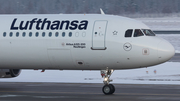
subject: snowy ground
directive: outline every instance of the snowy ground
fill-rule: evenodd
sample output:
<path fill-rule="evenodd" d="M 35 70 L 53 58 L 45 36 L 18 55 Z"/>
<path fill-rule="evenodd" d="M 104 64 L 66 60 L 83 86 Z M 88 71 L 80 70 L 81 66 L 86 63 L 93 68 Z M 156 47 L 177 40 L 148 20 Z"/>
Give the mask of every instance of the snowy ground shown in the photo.
<path fill-rule="evenodd" d="M 135 84 L 180 84 L 180 63 L 166 62 L 166 63 L 151 67 L 147 68 L 136 69 L 126 70 L 116 70 L 111 77 L 114 80 L 113 83 Z M 29 70 L 22 70 L 22 72 L 20 76 L 16 78 L 4 79 L 0 79 L 0 82 L 51 82 L 72 83 L 102 83 L 103 80 L 100 75 L 100 71 L 66 71 L 52 70 L 48 70 L 43 73 L 41 73 L 40 69 L 39 71 Z M 142 19 L 142 18 L 138 20 L 140 20 L 148 24 L 153 30 L 156 29 L 165 30 L 163 29 L 174 30 L 179 30 L 180 26 L 180 18 L 177 18 L 173 19 L 169 18 L 157 19 L 159 18 L 154 19 L 150 18 L 151 19 Z M 171 43 L 172 43 L 175 48 L 176 52 L 180 52 L 180 35 L 175 35 L 169 34 L 171 35 L 160 34 L 162 35 L 156 35 L 163 38 L 167 40 Z M 170 22 L 170 25 L 165 23 Z M 154 70 L 155 71 L 157 72 L 155 74 Z"/>
<path fill-rule="evenodd" d="M 180 17 L 165 17 L 163 18 L 136 18 L 136 20 L 140 20 L 141 21 L 147 25 L 153 30 L 180 30 Z"/>
<path fill-rule="evenodd" d="M 180 63 L 176 63 L 168 62 L 163 64 L 147 68 L 136 69 L 126 70 L 116 70 L 111 77 L 113 79 L 113 83 L 128 84 L 180 84 Z M 48 70 L 43 73 L 40 72 L 40 69 L 39 71 L 29 70 L 23 70 L 20 76 L 16 78 L 5 79 L 1 79 L 0 82 L 52 82 L 71 83 L 102 83 L 103 79 L 101 78 L 100 73 L 99 71 L 69 71 L 63 70 L 65 71 L 53 70 Z M 154 72 L 155 70 L 156 72 L 156 73 Z"/>

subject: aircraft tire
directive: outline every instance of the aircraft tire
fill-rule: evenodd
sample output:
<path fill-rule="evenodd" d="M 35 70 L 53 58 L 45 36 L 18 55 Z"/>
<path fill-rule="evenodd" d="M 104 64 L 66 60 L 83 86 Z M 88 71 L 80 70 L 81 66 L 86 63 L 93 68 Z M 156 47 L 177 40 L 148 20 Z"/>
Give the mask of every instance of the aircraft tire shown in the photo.
<path fill-rule="evenodd" d="M 107 85 L 104 85 L 102 89 L 102 90 L 105 95 L 109 95 L 114 93 L 115 91 L 115 87 L 111 84 Z"/>
<path fill-rule="evenodd" d="M 111 87 L 112 85 L 113 90 L 112 91 L 112 95 L 115 91 L 115 88 L 113 84 L 109 84 Z"/>

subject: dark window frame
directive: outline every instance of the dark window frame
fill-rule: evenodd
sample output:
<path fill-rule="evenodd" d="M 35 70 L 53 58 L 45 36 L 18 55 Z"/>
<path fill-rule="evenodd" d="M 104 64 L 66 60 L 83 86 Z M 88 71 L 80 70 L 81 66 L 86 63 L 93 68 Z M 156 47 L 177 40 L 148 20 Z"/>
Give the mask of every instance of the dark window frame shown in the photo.
<path fill-rule="evenodd" d="M 11 38 L 13 36 L 13 32 L 10 32 L 9 35 Z"/>
<path fill-rule="evenodd" d="M 127 31 L 126 29 L 125 36 L 124 37 L 128 38 L 132 37 L 133 31 L 133 29 L 128 29 Z M 131 31 L 131 32 L 130 33 L 130 31 Z"/>
<path fill-rule="evenodd" d="M 64 32 L 62 32 L 62 37 L 65 37 L 66 33 Z"/>
<path fill-rule="evenodd" d="M 22 36 L 25 37 L 26 35 L 25 31 L 24 33 L 23 31 Z"/>
<path fill-rule="evenodd" d="M 42 32 L 42 37 L 45 37 L 46 33 L 44 32 Z"/>
<path fill-rule="evenodd" d="M 72 37 L 72 32 L 69 32 L 69 37 Z"/>
<path fill-rule="evenodd" d="M 29 37 L 32 37 L 32 32 L 29 32 Z"/>
<path fill-rule="evenodd" d="M 156 36 L 154 32 L 152 30 L 148 29 L 141 29 L 143 33 L 147 36 Z"/>
<path fill-rule="evenodd" d="M 52 37 L 52 32 L 49 32 L 49 37 Z"/>
<path fill-rule="evenodd" d="M 5 32 L 3 32 L 3 37 L 6 37 L 7 33 Z"/>
<path fill-rule="evenodd" d="M 59 36 L 59 32 L 56 32 L 55 35 L 57 38 Z"/>
<path fill-rule="evenodd" d="M 16 37 L 19 37 L 19 32 L 16 32 Z"/>
<path fill-rule="evenodd" d="M 35 36 L 38 37 L 39 36 L 39 32 L 36 32 Z"/>
<path fill-rule="evenodd" d="M 134 31 L 134 35 L 132 36 L 137 37 L 139 37 L 144 36 L 143 31 L 142 33 L 141 29 L 135 29 Z"/>

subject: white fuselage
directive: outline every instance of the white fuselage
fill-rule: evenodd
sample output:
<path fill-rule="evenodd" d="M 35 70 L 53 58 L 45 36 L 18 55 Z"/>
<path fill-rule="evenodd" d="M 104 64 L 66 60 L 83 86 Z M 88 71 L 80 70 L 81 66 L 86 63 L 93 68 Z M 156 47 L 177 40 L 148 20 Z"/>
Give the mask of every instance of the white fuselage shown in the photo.
<path fill-rule="evenodd" d="M 127 69 L 145 67 L 159 64 L 168 61 L 174 54 L 174 49 L 172 45 L 168 42 L 156 36 L 147 36 L 133 37 L 135 29 L 149 29 L 147 26 L 140 22 L 128 18 L 117 16 L 106 15 L 90 14 L 86 15 L 80 14 L 67 14 L 63 15 L 1 15 L 0 18 L 0 60 L 0 69 L 48 69 L 81 70 L 103 70 L 107 68 L 114 69 Z M 132 37 L 125 37 L 125 33 L 128 29 L 133 29 Z M 32 36 L 28 36 L 30 32 L 32 32 Z M 20 36 L 16 36 L 18 31 Z M 44 37 L 43 32 L 46 32 Z M 125 49 L 126 46 L 130 49 Z M 52 36 L 48 34 L 51 32 Z M 37 37 L 37 32 L 39 33 Z"/>

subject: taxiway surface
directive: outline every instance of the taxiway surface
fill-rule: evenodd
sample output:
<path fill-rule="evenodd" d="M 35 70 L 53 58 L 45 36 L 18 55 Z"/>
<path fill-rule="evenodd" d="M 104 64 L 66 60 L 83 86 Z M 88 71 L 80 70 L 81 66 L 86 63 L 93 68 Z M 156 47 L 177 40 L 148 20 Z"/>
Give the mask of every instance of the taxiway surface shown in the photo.
<path fill-rule="evenodd" d="M 5 83 L 1 82 L 0 85 L 0 101 L 179 101 L 180 99 L 180 85 L 134 85 L 126 84 L 115 84 L 116 90 L 114 94 L 112 95 L 104 95 L 101 90 L 103 84 L 74 84 L 54 83 Z"/>
<path fill-rule="evenodd" d="M 168 61 L 170 62 L 180 62 L 180 53 L 176 53 L 171 60 Z"/>

